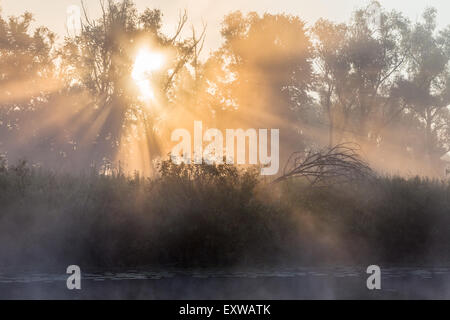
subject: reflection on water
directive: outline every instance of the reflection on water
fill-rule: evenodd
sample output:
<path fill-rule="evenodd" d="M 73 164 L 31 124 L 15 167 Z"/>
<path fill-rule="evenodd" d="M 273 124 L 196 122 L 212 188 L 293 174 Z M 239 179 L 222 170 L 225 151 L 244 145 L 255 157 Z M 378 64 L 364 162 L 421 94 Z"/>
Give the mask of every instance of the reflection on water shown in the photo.
<path fill-rule="evenodd" d="M 67 274 L 22 273 L 0 272 L 0 299 L 7 299 L 450 299 L 450 268 L 382 268 L 382 290 L 370 291 L 366 288 L 366 280 L 368 276 L 363 268 L 300 268 L 293 270 L 287 270 L 256 272 L 236 272 L 230 273 L 214 271 L 190 272 L 172 271 L 158 272 L 134 270 L 123 272 L 91 272 L 82 274 L 82 291 L 70 291 L 66 289 Z"/>

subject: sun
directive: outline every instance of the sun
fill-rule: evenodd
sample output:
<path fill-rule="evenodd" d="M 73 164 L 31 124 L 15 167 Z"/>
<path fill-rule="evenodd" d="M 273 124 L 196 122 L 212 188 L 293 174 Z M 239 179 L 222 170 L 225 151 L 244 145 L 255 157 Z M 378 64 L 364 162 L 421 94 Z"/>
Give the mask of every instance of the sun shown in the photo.
<path fill-rule="evenodd" d="M 155 71 L 159 70 L 163 67 L 165 60 L 164 56 L 160 53 L 154 52 L 147 48 L 142 48 L 137 55 L 134 64 L 132 72 L 132 77 L 138 87 L 140 91 L 140 99 L 146 101 L 155 99 L 155 94 L 154 89 L 151 82 L 152 76 Z"/>

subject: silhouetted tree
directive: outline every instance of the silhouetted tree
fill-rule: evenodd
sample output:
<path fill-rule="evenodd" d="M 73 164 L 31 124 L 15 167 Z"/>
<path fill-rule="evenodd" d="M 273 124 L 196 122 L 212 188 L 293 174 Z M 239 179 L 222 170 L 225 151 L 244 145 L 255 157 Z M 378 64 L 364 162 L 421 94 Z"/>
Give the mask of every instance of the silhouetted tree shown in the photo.
<path fill-rule="evenodd" d="M 118 2 L 111 1 L 101 2 L 102 15 L 99 19 L 91 20 L 86 13 L 83 20 L 81 33 L 75 37 L 67 38 L 61 53 L 64 68 L 69 76 L 71 85 L 88 91 L 92 97 L 93 107 L 97 109 L 97 117 L 107 110 L 108 115 L 96 139 L 96 146 L 97 152 L 102 146 L 101 154 L 113 159 L 117 153 L 123 138 L 130 133 L 123 131 L 138 120 L 144 126 L 146 138 L 152 158 L 160 155 L 160 142 L 156 136 L 155 128 L 159 114 L 148 104 L 157 104 L 167 109 L 177 94 L 176 86 L 178 77 L 185 67 L 194 57 L 198 43 L 203 40 L 204 33 L 198 38 L 180 39 L 180 35 L 187 21 L 187 13 L 181 14 L 175 34 L 169 37 L 162 33 L 162 14 L 160 10 L 146 9 L 142 14 L 138 13 L 133 2 L 129 0 Z M 163 69 L 151 73 L 152 85 L 155 95 L 155 101 L 141 101 L 136 86 L 132 77 L 132 70 L 135 56 L 142 46 L 148 46 L 157 51 L 162 51 L 168 58 Z"/>
<path fill-rule="evenodd" d="M 449 70 L 450 54 L 450 29 L 448 28 L 440 32 L 436 31 L 436 9 L 428 8 L 423 15 L 423 22 L 416 23 L 410 31 L 408 42 L 408 64 L 407 73 L 402 77 L 395 94 L 401 97 L 401 101 L 407 110 L 417 119 L 415 128 L 420 132 L 419 140 L 410 146 L 414 156 L 426 160 L 430 169 L 435 168 L 440 158 L 449 150 L 450 114 L 449 108 L 450 104 L 450 74 Z M 410 132 L 410 136 L 415 136 L 414 132 Z"/>

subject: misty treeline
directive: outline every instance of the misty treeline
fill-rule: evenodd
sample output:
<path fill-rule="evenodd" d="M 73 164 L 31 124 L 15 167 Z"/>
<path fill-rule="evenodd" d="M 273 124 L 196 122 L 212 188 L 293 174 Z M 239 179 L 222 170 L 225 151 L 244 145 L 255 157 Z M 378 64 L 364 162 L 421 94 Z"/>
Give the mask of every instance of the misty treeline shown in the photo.
<path fill-rule="evenodd" d="M 279 128 L 281 133 L 281 157 L 283 162 L 293 152 L 331 147 L 348 141 L 361 145 L 361 154 L 375 168 L 387 172 L 440 176 L 444 173 L 441 157 L 450 150 L 450 28 L 439 30 L 436 25 L 437 11 L 432 8 L 426 9 L 418 21 L 410 21 L 400 12 L 384 10 L 376 3 L 355 11 L 347 23 L 336 23 L 323 18 L 312 24 L 306 24 L 300 17 L 283 14 L 265 14 L 233 12 L 224 17 L 221 28 L 222 46 L 207 54 L 204 44 L 209 28 L 191 28 L 187 12 L 181 12 L 172 34 L 163 33 L 163 12 L 154 8 L 139 13 L 131 0 L 118 1 L 100 1 L 101 17 L 91 18 L 86 10 L 82 10 L 81 32 L 68 32 L 62 40 L 46 27 L 30 28 L 34 17 L 29 12 L 17 17 L 0 17 L 0 153 L 12 164 L 24 158 L 34 164 L 69 170 L 101 167 L 121 161 L 124 167 L 148 173 L 151 161 L 167 154 L 170 146 L 170 133 L 175 128 L 191 128 L 193 120 L 201 120 L 212 128 Z M 164 53 L 166 60 L 164 67 L 150 75 L 155 97 L 152 101 L 141 101 L 132 73 L 134 58 L 143 45 Z"/>

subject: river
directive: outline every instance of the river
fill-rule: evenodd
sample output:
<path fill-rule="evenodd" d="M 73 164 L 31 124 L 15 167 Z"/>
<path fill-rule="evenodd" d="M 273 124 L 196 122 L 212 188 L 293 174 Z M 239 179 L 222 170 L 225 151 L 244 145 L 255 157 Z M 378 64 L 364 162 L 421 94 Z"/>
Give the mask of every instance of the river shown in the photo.
<path fill-rule="evenodd" d="M 221 300 L 262 299 L 289 299 L 293 300 L 302 299 L 450 299 L 450 268 L 382 268 L 381 290 L 367 290 L 366 283 L 367 275 L 364 268 L 354 267 L 341 267 L 337 268 L 298 268 L 294 270 L 235 272 L 204 271 L 200 272 L 172 271 L 153 271 L 131 270 L 119 272 L 82 272 L 82 290 L 69 291 L 66 286 L 67 274 L 22 272 L 18 274 L 0 271 L 0 299 L 172 299 L 217 299 Z"/>

